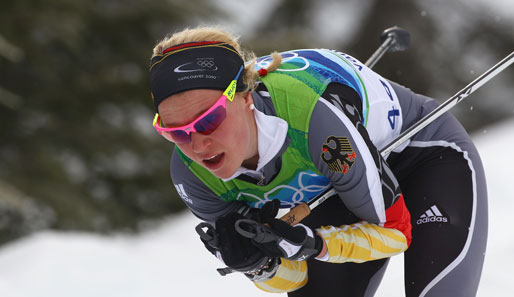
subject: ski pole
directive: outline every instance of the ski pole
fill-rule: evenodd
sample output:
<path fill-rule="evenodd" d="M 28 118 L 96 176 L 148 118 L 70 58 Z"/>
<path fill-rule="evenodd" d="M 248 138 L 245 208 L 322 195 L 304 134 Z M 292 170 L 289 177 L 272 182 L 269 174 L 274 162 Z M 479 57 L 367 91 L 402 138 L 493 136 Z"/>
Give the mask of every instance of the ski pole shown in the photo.
<path fill-rule="evenodd" d="M 459 103 L 472 93 L 509 66 L 514 62 L 514 51 L 507 56 L 495 65 L 481 75 L 443 103 L 423 118 L 406 130 L 382 150 L 381 155 L 386 156 L 401 144 L 446 112 Z"/>
<path fill-rule="evenodd" d="M 390 52 L 403 51 L 408 49 L 410 44 L 410 35 L 408 31 L 400 27 L 394 26 L 383 31 L 383 32 L 380 36 L 381 45 L 364 64 L 370 68 L 371 68 L 378 62 L 385 52 Z"/>
<path fill-rule="evenodd" d="M 399 146 L 453 107 L 509 66 L 514 62 L 514 51 L 506 57 L 481 75 L 465 87 L 417 122 L 402 133 L 395 139 L 380 151 L 381 157 L 386 157 L 391 152 Z M 295 225 L 308 216 L 313 209 L 325 201 L 336 193 L 333 188 L 329 188 L 326 192 L 306 203 L 304 202 L 296 206 L 283 216 L 280 219 L 292 225 Z"/>

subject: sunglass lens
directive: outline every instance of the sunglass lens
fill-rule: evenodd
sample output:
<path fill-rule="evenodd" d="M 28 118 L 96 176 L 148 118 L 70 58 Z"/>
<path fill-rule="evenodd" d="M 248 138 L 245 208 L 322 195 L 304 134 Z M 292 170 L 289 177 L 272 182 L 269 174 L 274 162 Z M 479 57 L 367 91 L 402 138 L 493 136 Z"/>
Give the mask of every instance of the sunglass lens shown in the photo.
<path fill-rule="evenodd" d="M 190 142 L 190 134 L 182 130 L 174 130 L 176 131 L 163 132 L 163 136 L 167 138 L 169 140 L 175 143 L 180 144 L 186 143 Z"/>
<path fill-rule="evenodd" d="M 216 108 L 211 112 L 195 124 L 195 128 L 198 132 L 202 134 L 207 135 L 211 133 L 222 123 L 226 116 L 226 111 L 224 107 L 223 106 L 219 106 Z"/>

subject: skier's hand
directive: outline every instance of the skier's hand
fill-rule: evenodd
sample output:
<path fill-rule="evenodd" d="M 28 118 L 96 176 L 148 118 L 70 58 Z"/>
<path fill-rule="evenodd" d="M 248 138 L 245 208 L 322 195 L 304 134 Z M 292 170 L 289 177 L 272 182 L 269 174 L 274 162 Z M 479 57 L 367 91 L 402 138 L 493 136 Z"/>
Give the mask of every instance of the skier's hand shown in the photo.
<path fill-rule="evenodd" d="M 256 220 L 241 218 L 236 221 L 236 229 L 238 233 L 245 237 L 250 239 L 266 256 L 273 257 L 280 257 L 292 260 L 305 260 L 319 255 L 323 248 L 323 239 L 308 227 L 302 224 L 296 224 L 294 227 L 281 220 L 275 218 L 279 207 L 279 200 L 274 200 L 265 204 L 259 212 L 257 217 L 253 216 Z"/>
<path fill-rule="evenodd" d="M 235 229 L 235 221 L 246 218 L 239 213 L 235 212 L 219 218 L 215 223 L 215 228 L 206 223 L 199 224 L 196 229 L 200 236 L 202 241 L 208 250 L 215 255 L 226 265 L 232 269 L 249 275 L 258 274 L 263 268 L 268 269 L 271 262 L 275 265 L 279 263 L 276 259 L 266 256 L 258 247 L 253 244 L 251 240 L 239 234 Z M 204 231 L 205 227 L 208 231 Z"/>

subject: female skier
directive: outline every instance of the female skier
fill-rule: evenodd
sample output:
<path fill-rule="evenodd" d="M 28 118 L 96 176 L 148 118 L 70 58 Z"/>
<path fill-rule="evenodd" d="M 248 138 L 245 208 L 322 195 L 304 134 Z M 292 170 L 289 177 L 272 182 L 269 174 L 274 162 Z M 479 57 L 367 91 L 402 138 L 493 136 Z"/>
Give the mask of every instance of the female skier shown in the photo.
<path fill-rule="evenodd" d="M 443 115 L 387 156 L 381 156 L 380 150 L 401 133 L 436 107 L 437 102 L 381 77 L 357 60 L 346 54 L 326 49 L 293 50 L 258 58 L 242 51 L 236 37 L 218 28 L 200 27 L 184 30 L 164 39 L 154 47 L 150 69 L 150 88 L 157 113 L 154 122 L 155 130 L 176 146 L 171 161 L 171 176 L 178 193 L 192 212 L 204 222 L 196 228 L 205 246 L 227 266 L 222 272 L 240 271 L 261 289 L 270 292 L 287 292 L 289 296 L 373 296 L 384 274 L 389 257 L 405 251 L 405 296 L 476 296 L 484 259 L 487 235 L 487 195 L 483 168 L 477 151 L 463 127 L 451 114 Z M 332 187 L 338 193 L 319 206 L 300 224 L 291 226 L 275 217 L 279 208 L 290 208 L 314 198 Z"/>

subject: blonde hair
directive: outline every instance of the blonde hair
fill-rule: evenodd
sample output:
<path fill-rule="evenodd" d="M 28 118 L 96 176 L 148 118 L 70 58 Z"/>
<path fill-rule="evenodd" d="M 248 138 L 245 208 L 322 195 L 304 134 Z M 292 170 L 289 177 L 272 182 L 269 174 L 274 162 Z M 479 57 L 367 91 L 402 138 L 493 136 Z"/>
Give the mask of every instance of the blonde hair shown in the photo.
<path fill-rule="evenodd" d="M 236 50 L 243 60 L 245 64 L 245 68 L 243 81 L 248 87 L 242 92 L 254 91 L 256 82 L 260 77 L 259 73 L 255 70 L 256 55 L 251 51 L 243 50 L 238 42 L 239 36 L 234 35 L 219 27 L 200 26 L 195 28 L 187 28 L 183 30 L 166 37 L 157 43 L 153 50 L 152 58 L 157 55 L 161 55 L 165 49 L 183 43 L 205 41 L 217 41 L 224 42 L 231 46 Z M 269 72 L 276 70 L 281 63 L 281 57 L 277 52 L 273 52 L 272 55 L 273 61 L 266 67 L 266 71 Z"/>

